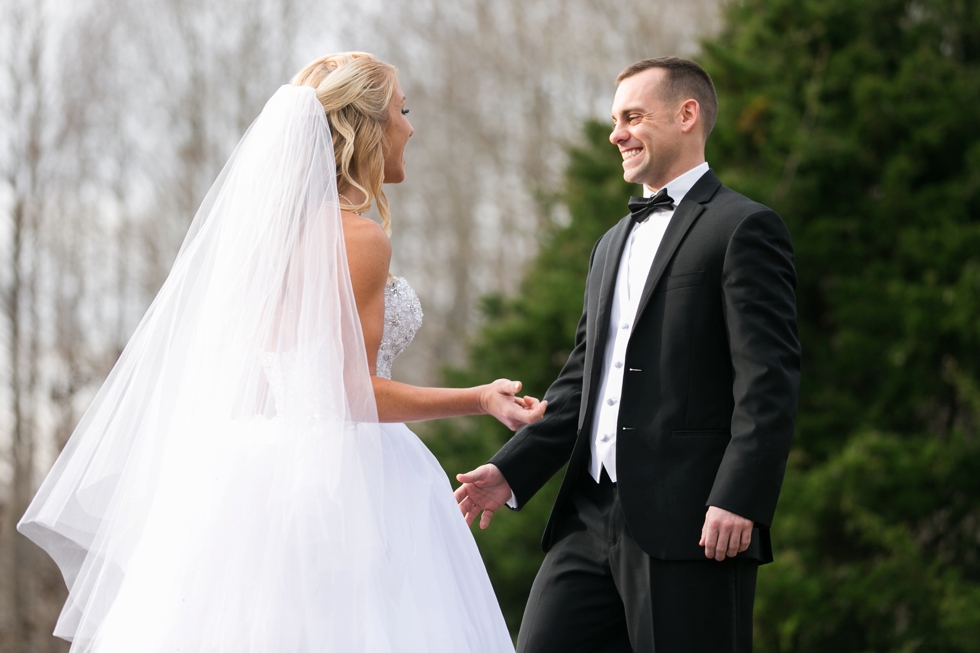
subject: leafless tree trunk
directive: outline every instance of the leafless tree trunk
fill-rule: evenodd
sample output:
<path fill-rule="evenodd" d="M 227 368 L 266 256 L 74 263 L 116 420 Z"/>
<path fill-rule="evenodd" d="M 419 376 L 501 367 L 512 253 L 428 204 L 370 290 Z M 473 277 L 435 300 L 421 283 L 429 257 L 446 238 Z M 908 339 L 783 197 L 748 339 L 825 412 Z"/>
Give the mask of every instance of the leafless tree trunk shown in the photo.
<path fill-rule="evenodd" d="M 0 289 L 6 357 L 5 390 L 8 480 L 0 537 L 0 566 L 2 570 L 2 603 L 7 608 L 0 617 L 0 641 L 6 650 L 20 652 L 53 650 L 37 638 L 36 618 L 40 592 L 38 568 L 41 561 L 34 546 L 15 533 L 14 526 L 28 504 L 34 489 L 34 472 L 40 405 L 39 391 L 42 338 L 40 296 L 42 263 L 39 245 L 50 182 L 53 149 L 57 147 L 57 129 L 51 122 L 53 107 L 45 67 L 49 34 L 44 4 L 12 2 L 6 8 L 7 48 L 0 63 L 6 86 L 2 99 L 8 137 L 3 144 L 2 177 L 8 201 L 4 216 L 5 255 Z"/>

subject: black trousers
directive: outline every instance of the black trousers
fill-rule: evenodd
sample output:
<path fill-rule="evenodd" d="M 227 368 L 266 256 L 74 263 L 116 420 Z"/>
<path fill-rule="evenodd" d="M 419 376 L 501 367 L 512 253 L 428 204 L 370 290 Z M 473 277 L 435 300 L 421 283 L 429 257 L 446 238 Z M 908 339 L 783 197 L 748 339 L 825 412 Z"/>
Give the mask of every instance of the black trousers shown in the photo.
<path fill-rule="evenodd" d="M 651 558 L 633 541 L 623 516 L 616 487 L 603 472 L 601 482 L 597 484 L 587 472 L 583 472 L 572 495 L 573 510 L 564 519 L 558 540 L 548 553 L 533 584 L 519 634 L 517 653 L 750 653 L 752 646 L 752 617 L 758 562 L 740 559 L 684 561 L 665 561 Z"/>

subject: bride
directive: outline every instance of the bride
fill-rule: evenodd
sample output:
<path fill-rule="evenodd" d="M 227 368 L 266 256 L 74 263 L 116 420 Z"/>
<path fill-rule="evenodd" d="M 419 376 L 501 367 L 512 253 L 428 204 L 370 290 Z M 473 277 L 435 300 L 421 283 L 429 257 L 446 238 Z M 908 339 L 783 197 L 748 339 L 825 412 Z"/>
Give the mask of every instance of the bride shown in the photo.
<path fill-rule="evenodd" d="M 46 550 L 61 568 L 70 592 L 54 634 L 72 641 L 73 653 L 194 652 L 249 653 L 514 651 L 476 545 L 458 510 L 449 482 L 431 452 L 400 422 L 489 412 L 513 429 L 542 417 L 545 403 L 517 395 L 521 384 L 506 380 L 468 389 L 417 388 L 390 380 L 390 363 L 411 340 L 422 319 L 418 299 L 404 279 L 389 276 L 389 209 L 381 185 L 404 179 L 403 149 L 412 132 L 395 68 L 365 53 L 345 53 L 317 59 L 275 93 L 243 138 L 212 188 L 191 226 L 169 276 L 17 528 Z M 373 205 L 382 216 L 383 226 L 359 215 Z"/>

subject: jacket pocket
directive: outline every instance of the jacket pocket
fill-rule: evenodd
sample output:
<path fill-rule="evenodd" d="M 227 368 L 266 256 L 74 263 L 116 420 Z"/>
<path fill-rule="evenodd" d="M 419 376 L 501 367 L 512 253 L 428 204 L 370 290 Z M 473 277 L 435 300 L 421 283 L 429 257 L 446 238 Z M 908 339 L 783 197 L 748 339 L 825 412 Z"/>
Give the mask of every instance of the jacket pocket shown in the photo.
<path fill-rule="evenodd" d="M 666 279 L 665 289 L 669 291 L 674 289 L 692 286 L 702 285 L 704 282 L 705 270 L 680 274 L 673 274 Z"/>
<path fill-rule="evenodd" d="M 729 430 L 675 430 L 670 433 L 675 437 L 720 437 L 729 438 L 731 434 Z"/>

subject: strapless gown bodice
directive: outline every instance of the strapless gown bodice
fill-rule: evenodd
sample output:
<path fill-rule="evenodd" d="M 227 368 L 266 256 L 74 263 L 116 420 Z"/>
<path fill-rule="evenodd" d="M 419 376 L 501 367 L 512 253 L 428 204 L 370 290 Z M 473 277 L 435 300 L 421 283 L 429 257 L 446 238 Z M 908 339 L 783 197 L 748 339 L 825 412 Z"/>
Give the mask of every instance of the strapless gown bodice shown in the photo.
<path fill-rule="evenodd" d="M 377 376 L 390 379 L 392 363 L 410 344 L 422 323 L 423 315 L 420 302 L 414 290 L 403 277 L 392 277 L 387 284 L 385 290 L 385 310 L 383 336 L 378 353 L 376 371 Z"/>

